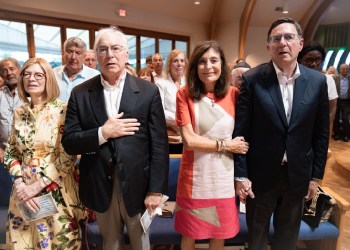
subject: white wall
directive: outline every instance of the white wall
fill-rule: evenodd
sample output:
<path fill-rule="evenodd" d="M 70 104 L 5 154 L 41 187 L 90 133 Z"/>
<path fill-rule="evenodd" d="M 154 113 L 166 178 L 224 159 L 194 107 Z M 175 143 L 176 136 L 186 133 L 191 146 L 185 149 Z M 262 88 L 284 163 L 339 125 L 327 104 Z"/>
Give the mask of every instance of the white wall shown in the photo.
<path fill-rule="evenodd" d="M 252 27 L 252 26 L 248 28 L 245 52 L 245 58 L 248 64 L 249 64 L 253 67 L 270 60 L 269 56 L 266 49 L 266 40 L 267 32 L 269 27 Z M 228 62 L 235 62 L 238 58 L 238 52 L 239 30 L 239 23 L 229 22 L 218 25 L 217 39 L 220 43 L 224 51 L 226 58 Z"/>
<path fill-rule="evenodd" d="M 190 46 L 192 51 L 198 41 L 207 40 L 209 28 L 208 24 L 185 20 L 175 17 L 170 17 L 158 12 L 147 11 L 143 11 L 135 6 L 127 6 L 128 15 L 125 19 L 114 14 L 118 6 L 115 1 L 108 0 L 98 1 L 83 1 L 85 5 L 81 6 L 81 1 L 75 0 L 62 0 L 58 1 L 54 0 L 1 0 L 1 7 L 2 9 L 35 14 L 97 23 L 110 24 L 134 28 L 189 36 L 191 42 Z M 223 49 L 228 62 L 234 62 L 238 59 L 239 16 L 231 16 L 224 10 L 223 14 L 228 17 L 224 22 L 217 25 L 217 29 L 216 38 L 221 45 Z M 247 36 L 246 55 L 246 60 L 251 66 L 255 66 L 270 59 L 266 51 L 266 33 L 269 27 L 249 27 Z M 235 6 L 239 8 L 243 8 L 243 3 L 242 6 Z"/>
<path fill-rule="evenodd" d="M 63 18 L 89 22 L 118 25 L 131 28 L 142 29 L 160 32 L 189 36 L 191 41 L 190 46 L 192 50 L 197 41 L 205 40 L 207 37 L 207 25 L 200 23 L 193 22 L 174 17 L 170 17 L 163 14 L 150 11 L 142 11 L 136 7 L 130 6 L 127 8 L 128 16 L 123 18 L 116 15 L 115 12 L 118 7 L 114 1 L 102 0 L 104 1 L 83 1 L 84 5 L 80 5 L 82 1 L 70 0 L 62 0 L 58 1 L 50 0 L 30 0 L 1 0 L 1 9 L 16 11 L 53 17 Z"/>
<path fill-rule="evenodd" d="M 269 27 L 249 27 L 247 34 L 246 55 L 246 59 L 249 64 L 253 67 L 270 60 L 270 57 L 268 53 L 266 48 L 267 42 L 266 38 Z"/>

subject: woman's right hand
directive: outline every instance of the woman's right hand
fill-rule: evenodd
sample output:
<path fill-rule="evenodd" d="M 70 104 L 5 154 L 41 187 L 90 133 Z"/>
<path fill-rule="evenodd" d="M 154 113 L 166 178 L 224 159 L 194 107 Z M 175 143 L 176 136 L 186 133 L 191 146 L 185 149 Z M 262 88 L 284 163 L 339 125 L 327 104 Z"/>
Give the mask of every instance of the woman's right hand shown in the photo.
<path fill-rule="evenodd" d="M 41 183 L 40 184 L 41 179 L 27 186 L 24 182 L 20 182 L 20 183 L 15 185 L 16 189 L 16 193 L 17 199 L 21 201 L 24 205 L 34 213 L 40 210 L 40 205 L 36 198 L 35 197 L 37 194 L 41 192 L 42 188 Z"/>
<path fill-rule="evenodd" d="M 226 146 L 227 146 L 226 150 L 233 153 L 242 154 L 246 154 L 249 148 L 249 144 L 244 139 L 244 137 L 240 136 L 239 136 L 229 141 L 226 141 Z"/>

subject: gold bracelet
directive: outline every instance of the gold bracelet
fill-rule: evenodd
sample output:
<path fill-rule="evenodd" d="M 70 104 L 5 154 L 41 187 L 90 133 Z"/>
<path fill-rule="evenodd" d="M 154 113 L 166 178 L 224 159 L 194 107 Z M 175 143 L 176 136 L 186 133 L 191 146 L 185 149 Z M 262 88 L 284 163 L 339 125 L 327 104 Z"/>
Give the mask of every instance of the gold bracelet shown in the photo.
<path fill-rule="evenodd" d="M 227 152 L 227 146 L 226 141 L 222 141 L 223 146 L 222 150 L 224 154 L 225 153 Z"/>

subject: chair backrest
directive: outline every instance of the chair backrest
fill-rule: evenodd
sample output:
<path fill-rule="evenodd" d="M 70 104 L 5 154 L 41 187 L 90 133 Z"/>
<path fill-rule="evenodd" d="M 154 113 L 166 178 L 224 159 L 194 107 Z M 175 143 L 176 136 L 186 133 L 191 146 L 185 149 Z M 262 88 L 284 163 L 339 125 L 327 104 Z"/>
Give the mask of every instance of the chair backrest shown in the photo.
<path fill-rule="evenodd" d="M 0 164 L 0 202 L 0 206 L 4 206 L 8 207 L 9 203 L 9 199 L 12 188 L 12 181 L 10 176 L 7 170 L 5 169 L 4 168 L 4 164 Z"/>
<path fill-rule="evenodd" d="M 178 180 L 178 176 L 181 163 L 181 156 L 183 155 L 179 154 L 181 155 L 170 155 L 169 168 L 168 188 L 168 191 L 169 201 L 175 201 L 176 199 L 177 186 Z"/>

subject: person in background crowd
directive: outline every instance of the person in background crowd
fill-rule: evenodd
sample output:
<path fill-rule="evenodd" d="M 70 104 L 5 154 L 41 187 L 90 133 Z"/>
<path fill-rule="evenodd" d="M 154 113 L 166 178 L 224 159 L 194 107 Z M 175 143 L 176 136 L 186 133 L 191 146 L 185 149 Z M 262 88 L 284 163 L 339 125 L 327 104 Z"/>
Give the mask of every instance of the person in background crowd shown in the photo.
<path fill-rule="evenodd" d="M 2 79 L 4 80 L 5 84 L 0 90 L 0 153 L 0 167 L 2 167 L 4 160 L 4 155 L 6 147 L 10 132 L 10 128 L 11 126 L 14 113 L 17 108 L 22 105 L 22 103 L 18 95 L 17 86 L 18 81 L 21 67 L 19 63 L 16 59 L 12 58 L 6 58 L 0 61 L 0 74 Z"/>
<path fill-rule="evenodd" d="M 236 119 L 234 136 L 244 136 L 249 144 L 249 150 L 247 154 L 234 154 L 236 192 L 242 203 L 246 203 L 246 217 L 248 228 L 248 250 L 267 249 L 271 215 L 273 216 L 274 232 L 270 241 L 272 250 L 295 250 L 297 242 L 303 210 L 304 201 L 313 198 L 317 191 L 319 180 L 323 178 L 324 170 L 327 156 L 329 137 L 329 104 L 326 77 L 321 73 L 306 67 L 297 63 L 297 57 L 303 46 L 302 30 L 300 26 L 294 19 L 286 17 L 278 19 L 272 23 L 267 34 L 267 50 L 271 58 L 270 62 L 259 65 L 243 74 L 243 82 L 237 102 L 236 109 Z"/>
<path fill-rule="evenodd" d="M 314 69 L 321 72 L 323 62 L 325 58 L 326 53 L 324 48 L 319 43 L 315 41 L 305 42 L 303 47 L 298 56 L 298 63 L 299 63 L 309 68 Z M 328 92 L 329 103 L 330 119 L 330 135 L 332 134 L 333 128 L 333 122 L 335 117 L 337 104 L 337 100 L 338 96 L 336 87 L 335 82 L 332 76 L 325 74 L 327 80 Z"/>
<path fill-rule="evenodd" d="M 67 102 L 70 96 L 71 91 L 74 87 L 91 78 L 95 76 L 100 74 L 100 72 L 84 65 L 84 61 L 86 49 L 86 45 L 84 41 L 77 37 L 71 37 L 66 40 L 63 46 L 64 48 L 64 56 L 65 65 L 60 66 L 53 69 L 58 83 L 60 88 L 60 94 L 59 99 Z"/>
<path fill-rule="evenodd" d="M 134 76 L 138 77 L 138 76 L 135 69 L 128 63 L 126 63 L 125 68 L 128 73 Z"/>
<path fill-rule="evenodd" d="M 144 68 L 139 71 L 138 76 L 139 77 L 150 82 L 155 83 L 154 78 L 152 72 L 154 71 L 148 68 Z"/>
<path fill-rule="evenodd" d="M 326 72 L 326 74 L 330 75 L 334 77 L 338 74 L 336 68 L 333 66 L 329 66 Z"/>
<path fill-rule="evenodd" d="M 252 68 L 251 67 L 251 66 L 243 60 L 237 63 L 237 64 L 233 66 L 233 68 L 231 72 L 232 82 L 233 86 L 238 87 L 236 88 L 240 89 L 243 81 L 242 78 L 242 74 L 246 71 Z"/>
<path fill-rule="evenodd" d="M 147 56 L 146 59 L 146 67 L 153 71 L 154 69 L 153 70 L 152 57 L 154 56 L 151 55 L 149 56 Z"/>
<path fill-rule="evenodd" d="M 87 66 L 94 69 L 97 69 L 97 67 L 96 54 L 94 50 L 90 49 L 88 51 L 87 49 L 85 53 L 84 64 Z"/>
<path fill-rule="evenodd" d="M 159 87 L 167 125 L 169 146 L 169 152 L 172 154 L 181 154 L 183 146 L 179 128 L 175 124 L 176 98 L 176 94 L 179 88 L 184 86 L 186 83 L 185 73 L 186 67 L 186 58 L 184 52 L 177 49 L 173 49 L 169 54 L 167 58 L 165 74 L 165 79 L 159 79 L 156 83 Z"/>
<path fill-rule="evenodd" d="M 24 105 L 16 109 L 9 142 L 5 152 L 5 165 L 10 174 L 14 178 L 13 191 L 10 198 L 8 223 L 6 243 L 9 249 L 80 249 L 81 241 L 78 221 L 85 218 L 84 207 L 79 203 L 77 185 L 74 180 L 74 173 L 77 157 L 68 155 L 62 148 L 61 139 L 66 111 L 66 103 L 57 99 L 59 95 L 59 88 L 50 64 L 42 58 L 30 58 L 24 63 L 18 85 L 18 94 Z M 57 207 L 58 213 L 33 221 L 27 222 L 20 211 L 20 207 L 24 207 L 33 213 L 37 213 L 41 208 L 39 200 L 41 196 L 50 194 Z M 65 240 L 61 241 L 63 234 Z"/>
<path fill-rule="evenodd" d="M 129 53 L 126 35 L 114 26 L 99 30 L 94 46 L 101 71 L 101 76 L 97 76 L 74 88 L 69 101 L 67 114 L 62 141 L 64 147 L 69 154 L 81 154 L 81 159 L 79 164 L 80 176 L 80 197 L 84 204 L 95 211 L 98 225 L 103 238 L 103 246 L 105 250 L 116 249 L 124 249 L 124 225 L 126 226 L 130 242 L 130 248 L 134 250 L 145 250 L 150 249 L 148 233 L 144 233 L 140 221 L 141 215 L 146 207 L 150 213 L 160 204 L 162 195 L 166 190 L 168 177 L 169 158 L 165 118 L 158 87 L 144 80 L 127 73 L 125 68 Z"/>
<path fill-rule="evenodd" d="M 224 239 L 234 237 L 239 231 L 239 218 L 235 199 L 234 182 L 233 153 L 245 154 L 248 150 L 248 146 L 243 137 L 232 138 L 235 121 L 235 112 L 234 108 L 239 89 L 229 85 L 229 73 L 223 51 L 215 41 L 205 41 L 196 46 L 190 58 L 187 76 L 188 83 L 177 91 L 176 108 L 176 123 L 180 128 L 184 146 L 178 182 L 176 202 L 178 208 L 175 214 L 175 229 L 182 234 L 181 249 L 195 249 L 195 239 L 210 239 L 209 248 L 217 250 L 224 248 Z"/>
<path fill-rule="evenodd" d="M 153 74 L 156 84 L 159 79 L 164 79 L 163 66 L 163 58 L 161 54 L 157 53 L 152 56 L 152 57 L 153 73 Z"/>
<path fill-rule="evenodd" d="M 350 83 L 349 66 L 346 64 L 341 64 L 339 70 L 340 74 L 334 77 L 337 90 L 339 97 L 337 104 L 337 108 L 336 115 L 334 121 L 334 140 L 342 139 L 345 143 L 349 141 L 350 133 L 350 123 L 349 119 L 350 111 Z M 340 125 L 340 119 L 342 122 Z M 342 132 L 340 127 L 342 126 Z"/>
<path fill-rule="evenodd" d="M 5 86 L 6 86 L 5 82 L 0 73 L 0 89 Z"/>

